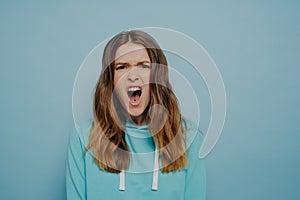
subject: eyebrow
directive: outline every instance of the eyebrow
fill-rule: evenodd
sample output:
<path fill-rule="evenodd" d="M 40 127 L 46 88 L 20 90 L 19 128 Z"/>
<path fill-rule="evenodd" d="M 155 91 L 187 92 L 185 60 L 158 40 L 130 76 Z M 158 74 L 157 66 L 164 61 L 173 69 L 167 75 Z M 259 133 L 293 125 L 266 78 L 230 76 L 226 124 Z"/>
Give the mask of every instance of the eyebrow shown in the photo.
<path fill-rule="evenodd" d="M 116 65 L 114 66 L 121 65 L 128 65 L 128 63 L 126 62 L 118 62 L 114 64 Z M 138 65 L 146 63 L 149 63 L 150 65 L 150 61 L 141 61 L 135 64 Z"/>

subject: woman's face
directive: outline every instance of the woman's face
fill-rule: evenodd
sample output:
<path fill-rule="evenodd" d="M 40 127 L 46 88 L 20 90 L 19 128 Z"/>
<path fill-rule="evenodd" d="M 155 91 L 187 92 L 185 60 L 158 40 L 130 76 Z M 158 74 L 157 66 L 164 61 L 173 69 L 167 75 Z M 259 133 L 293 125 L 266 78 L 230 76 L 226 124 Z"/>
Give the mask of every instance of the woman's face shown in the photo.
<path fill-rule="evenodd" d="M 122 105 L 127 112 L 133 117 L 137 117 L 141 115 L 144 111 L 148 105 L 150 100 L 150 88 L 149 84 L 150 80 L 150 73 L 151 71 L 150 67 L 151 62 L 147 52 L 144 46 L 130 42 L 124 44 L 117 49 L 115 57 L 114 74 L 114 85 L 115 91 Z"/>

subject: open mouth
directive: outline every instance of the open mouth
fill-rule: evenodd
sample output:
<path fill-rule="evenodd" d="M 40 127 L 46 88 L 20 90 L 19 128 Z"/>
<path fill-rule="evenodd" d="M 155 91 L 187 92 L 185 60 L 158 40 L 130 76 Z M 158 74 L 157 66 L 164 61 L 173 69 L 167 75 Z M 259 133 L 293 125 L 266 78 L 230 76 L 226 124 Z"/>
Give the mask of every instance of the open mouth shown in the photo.
<path fill-rule="evenodd" d="M 131 105 L 135 106 L 139 105 L 140 101 L 140 98 L 142 93 L 142 89 L 143 88 L 139 87 L 134 86 L 136 87 L 129 87 L 127 93 L 128 96 L 130 100 L 129 101 Z"/>

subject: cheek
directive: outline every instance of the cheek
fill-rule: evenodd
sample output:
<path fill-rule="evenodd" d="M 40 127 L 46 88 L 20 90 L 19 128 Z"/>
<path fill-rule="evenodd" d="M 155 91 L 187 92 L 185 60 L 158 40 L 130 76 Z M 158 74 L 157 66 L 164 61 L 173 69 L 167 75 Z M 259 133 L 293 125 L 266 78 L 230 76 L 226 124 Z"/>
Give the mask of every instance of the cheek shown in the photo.
<path fill-rule="evenodd" d="M 115 72 L 114 77 L 114 86 L 115 88 L 119 80 L 119 77 Z"/>
<path fill-rule="evenodd" d="M 146 102 L 150 102 L 149 101 L 151 97 L 150 92 L 150 85 L 147 85 L 144 90 L 145 90 L 145 95 L 146 99 L 145 97 Z"/>
<path fill-rule="evenodd" d="M 118 98 L 119 97 L 120 89 L 120 84 L 121 86 L 120 81 L 120 79 L 118 75 L 115 75 L 114 78 L 114 82 L 113 80 L 114 85 L 114 89 L 113 93 L 117 94 Z"/>
<path fill-rule="evenodd" d="M 143 74 L 142 75 L 142 79 L 144 84 L 146 84 L 150 83 L 150 72 L 148 72 Z"/>
<path fill-rule="evenodd" d="M 116 74 L 114 78 L 114 91 L 113 91 L 117 96 L 119 100 L 121 100 L 127 97 L 125 93 L 123 92 L 126 90 L 124 82 L 124 74 L 120 75 L 121 74 Z"/>
<path fill-rule="evenodd" d="M 123 86 L 121 85 L 125 85 L 121 83 L 124 81 L 124 76 L 122 74 L 116 73 L 115 72 L 114 81 L 114 88 L 117 89 L 121 87 Z"/>
<path fill-rule="evenodd" d="M 150 80 L 150 73 L 146 74 L 143 76 L 143 84 L 145 84 L 145 93 L 146 91 L 145 95 L 146 94 L 147 101 L 149 101 L 150 95 L 150 83 L 151 85 Z"/>

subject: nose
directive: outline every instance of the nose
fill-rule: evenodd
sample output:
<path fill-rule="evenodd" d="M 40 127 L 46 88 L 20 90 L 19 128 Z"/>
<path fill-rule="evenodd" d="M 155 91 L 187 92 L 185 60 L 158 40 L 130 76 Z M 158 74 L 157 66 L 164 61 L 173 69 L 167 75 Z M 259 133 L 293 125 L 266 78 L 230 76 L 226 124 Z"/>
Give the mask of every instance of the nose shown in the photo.
<path fill-rule="evenodd" d="M 139 80 L 139 74 L 137 69 L 134 69 L 134 66 L 128 73 L 127 78 L 129 81 L 134 82 Z"/>

